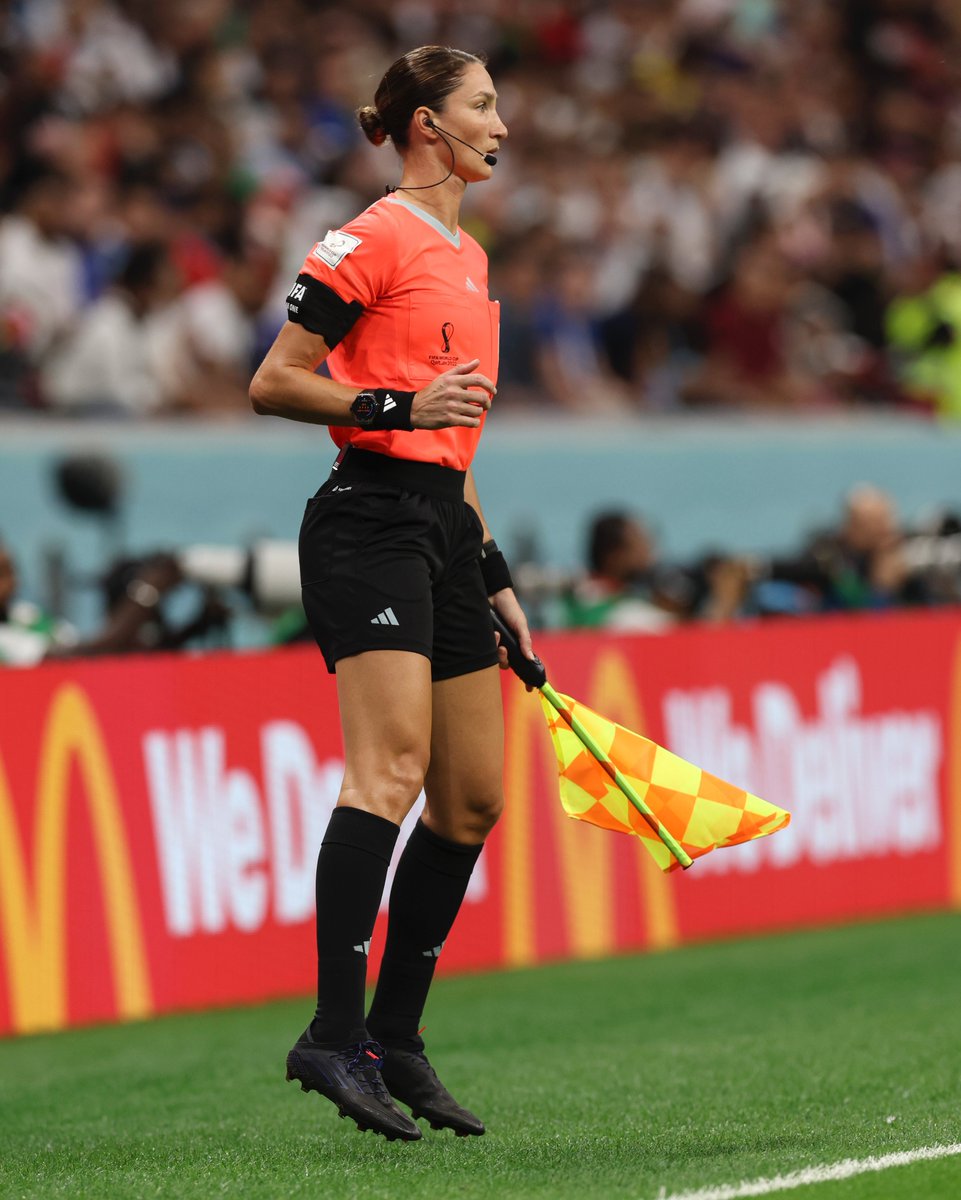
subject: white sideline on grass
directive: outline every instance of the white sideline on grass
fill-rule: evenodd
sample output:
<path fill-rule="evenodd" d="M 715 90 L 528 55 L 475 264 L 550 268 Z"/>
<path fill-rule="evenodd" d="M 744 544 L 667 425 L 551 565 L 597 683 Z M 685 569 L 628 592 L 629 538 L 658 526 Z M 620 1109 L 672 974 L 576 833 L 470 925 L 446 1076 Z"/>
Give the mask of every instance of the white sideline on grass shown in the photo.
<path fill-rule="evenodd" d="M 740 1200 L 747 1197 L 765 1196 L 778 1192 L 792 1190 L 803 1186 L 845 1179 L 871 1172 L 879 1172 L 894 1167 L 953 1156 L 961 1155 L 961 1142 L 948 1145 L 937 1145 L 861 1159 L 848 1159 L 832 1164 L 823 1164 L 768 1178 L 762 1178 L 731 1185 L 722 1185 L 667 1195 L 663 1188 L 656 1200 Z"/>

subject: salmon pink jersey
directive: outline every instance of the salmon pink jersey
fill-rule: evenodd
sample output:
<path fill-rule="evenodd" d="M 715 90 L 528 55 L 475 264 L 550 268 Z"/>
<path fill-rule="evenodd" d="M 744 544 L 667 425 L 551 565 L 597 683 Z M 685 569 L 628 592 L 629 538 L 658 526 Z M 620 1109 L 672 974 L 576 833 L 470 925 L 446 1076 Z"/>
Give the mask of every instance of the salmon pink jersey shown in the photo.
<path fill-rule="evenodd" d="M 416 392 L 446 370 L 476 358 L 481 361 L 477 370 L 496 383 L 499 340 L 499 305 L 488 298 L 488 258 L 478 243 L 460 228 L 453 235 L 436 219 L 397 196 L 381 198 L 338 231 L 332 231 L 310 251 L 301 270 L 331 288 L 344 303 L 358 302 L 364 313 L 325 360 L 332 379 L 358 389 L 387 388 Z M 478 428 L 454 427 L 436 430 L 390 431 L 331 426 L 328 430 L 338 447 L 349 445 L 403 459 L 431 462 L 463 471 L 470 465 L 487 415 L 482 411 Z"/>

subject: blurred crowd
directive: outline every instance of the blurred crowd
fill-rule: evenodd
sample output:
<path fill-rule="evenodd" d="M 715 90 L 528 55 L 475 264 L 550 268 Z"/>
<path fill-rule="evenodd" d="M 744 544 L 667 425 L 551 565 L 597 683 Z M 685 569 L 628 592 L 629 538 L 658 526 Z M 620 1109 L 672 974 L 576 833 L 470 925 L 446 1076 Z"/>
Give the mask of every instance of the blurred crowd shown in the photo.
<path fill-rule="evenodd" d="M 834 525 L 814 531 L 798 546 L 764 557 L 711 551 L 690 562 L 675 562 L 661 555 L 654 533 L 640 515 L 625 508 L 596 513 L 586 529 L 583 566 L 571 572 L 517 557 L 512 564 L 516 589 L 535 628 L 589 629 L 657 635 L 689 623 L 729 623 L 798 616 L 961 605 L 961 515 L 944 508 L 911 527 L 904 522 L 890 493 L 864 482 L 849 489 Z M 300 598 L 297 543 L 263 542 L 247 548 L 198 546 L 174 552 L 165 549 L 138 556 L 118 555 L 93 582 L 100 593 L 101 625 L 83 637 L 59 615 L 22 596 L 13 554 L 0 538 L 0 666 L 28 666 L 47 659 L 230 646 L 234 620 L 245 613 L 257 615 L 259 645 L 279 645 L 311 640 Z"/>
<path fill-rule="evenodd" d="M 594 415 L 696 409 L 823 410 L 897 405 L 961 417 L 961 7 L 956 0 L 359 0 L 348 6 L 298 0 L 11 0 L 0 44 L 0 411 L 127 415 L 188 414 L 247 415 L 247 379 L 284 318 L 283 299 L 308 247 L 397 183 L 397 157 L 364 141 L 353 117 L 393 58 L 418 43 L 450 43 L 487 55 L 510 136 L 490 184 L 471 190 L 462 216 L 491 255 L 491 294 L 503 303 L 499 412 L 571 411 Z"/>

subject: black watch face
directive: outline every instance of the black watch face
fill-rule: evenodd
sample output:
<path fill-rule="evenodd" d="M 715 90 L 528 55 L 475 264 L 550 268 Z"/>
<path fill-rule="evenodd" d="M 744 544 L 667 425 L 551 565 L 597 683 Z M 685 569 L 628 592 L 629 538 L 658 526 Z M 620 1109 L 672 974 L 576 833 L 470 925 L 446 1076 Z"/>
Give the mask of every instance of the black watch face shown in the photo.
<path fill-rule="evenodd" d="M 351 411 L 361 425 L 369 424 L 376 415 L 378 407 L 376 396 L 371 392 L 361 392 L 356 397 L 351 405 Z"/>

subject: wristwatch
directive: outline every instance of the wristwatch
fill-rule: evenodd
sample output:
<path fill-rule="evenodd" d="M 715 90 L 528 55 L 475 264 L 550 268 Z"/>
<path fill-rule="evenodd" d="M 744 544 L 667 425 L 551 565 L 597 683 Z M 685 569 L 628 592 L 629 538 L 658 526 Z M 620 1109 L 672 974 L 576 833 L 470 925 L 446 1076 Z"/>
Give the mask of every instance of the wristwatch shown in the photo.
<path fill-rule="evenodd" d="M 365 390 L 358 393 L 351 405 L 350 410 L 361 428 L 370 428 L 374 423 L 382 410 L 382 402 L 374 391 Z"/>

